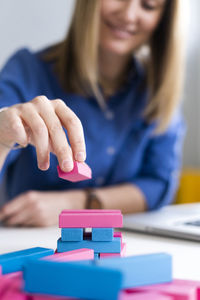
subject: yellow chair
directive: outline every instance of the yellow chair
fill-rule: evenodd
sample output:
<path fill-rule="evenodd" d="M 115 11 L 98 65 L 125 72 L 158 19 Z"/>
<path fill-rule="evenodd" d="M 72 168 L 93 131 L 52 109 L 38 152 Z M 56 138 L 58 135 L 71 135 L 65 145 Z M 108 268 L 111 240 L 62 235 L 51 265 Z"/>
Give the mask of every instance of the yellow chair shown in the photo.
<path fill-rule="evenodd" d="M 184 169 L 180 177 L 180 183 L 179 187 L 175 200 L 175 204 L 182 204 L 187 203 L 200 202 L 200 169 Z"/>

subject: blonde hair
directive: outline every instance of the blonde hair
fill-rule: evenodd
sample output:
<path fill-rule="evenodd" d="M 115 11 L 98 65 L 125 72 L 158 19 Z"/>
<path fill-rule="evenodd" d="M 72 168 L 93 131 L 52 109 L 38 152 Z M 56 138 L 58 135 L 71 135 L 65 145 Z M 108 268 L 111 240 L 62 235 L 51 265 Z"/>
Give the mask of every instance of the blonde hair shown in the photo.
<path fill-rule="evenodd" d="M 148 54 L 142 55 L 143 46 L 137 52 L 138 59 L 143 63 L 147 71 L 147 87 L 149 90 L 149 101 L 145 109 L 144 114 L 145 119 L 149 122 L 156 121 L 158 125 L 156 130 L 159 134 L 166 129 L 180 100 L 180 95 L 183 71 L 183 62 L 182 47 L 180 29 L 180 2 L 183 0 L 166 0 L 165 8 L 160 23 L 151 38 L 149 42 L 145 47 L 148 47 Z M 98 48 L 99 32 L 100 10 L 100 0 L 77 0 L 70 28 L 66 38 L 64 41 L 54 46 L 45 54 L 44 59 L 53 61 L 58 76 L 62 85 L 67 92 L 78 93 L 87 96 L 95 95 L 99 100 L 102 96 L 98 88 L 99 79 L 98 68 Z"/>

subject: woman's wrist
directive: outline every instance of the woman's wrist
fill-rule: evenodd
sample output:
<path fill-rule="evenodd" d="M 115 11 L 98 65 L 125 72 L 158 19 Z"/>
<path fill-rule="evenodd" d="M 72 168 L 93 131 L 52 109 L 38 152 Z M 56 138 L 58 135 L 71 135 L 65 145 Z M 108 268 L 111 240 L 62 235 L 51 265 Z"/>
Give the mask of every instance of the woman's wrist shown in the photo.
<path fill-rule="evenodd" d="M 84 190 L 69 190 L 71 191 L 67 191 L 65 194 L 66 208 L 73 209 L 85 209 L 86 207 L 86 198 L 87 200 L 86 194 Z"/>

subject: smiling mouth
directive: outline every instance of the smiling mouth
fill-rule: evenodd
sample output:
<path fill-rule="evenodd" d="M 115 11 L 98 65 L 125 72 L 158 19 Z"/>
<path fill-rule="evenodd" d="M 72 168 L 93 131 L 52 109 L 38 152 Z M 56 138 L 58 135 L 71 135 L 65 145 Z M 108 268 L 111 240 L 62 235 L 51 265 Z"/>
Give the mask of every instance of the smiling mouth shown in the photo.
<path fill-rule="evenodd" d="M 126 38 L 131 37 L 136 34 L 136 31 L 127 29 L 123 27 L 117 26 L 107 22 L 104 23 L 111 29 L 114 34 L 122 38 Z"/>

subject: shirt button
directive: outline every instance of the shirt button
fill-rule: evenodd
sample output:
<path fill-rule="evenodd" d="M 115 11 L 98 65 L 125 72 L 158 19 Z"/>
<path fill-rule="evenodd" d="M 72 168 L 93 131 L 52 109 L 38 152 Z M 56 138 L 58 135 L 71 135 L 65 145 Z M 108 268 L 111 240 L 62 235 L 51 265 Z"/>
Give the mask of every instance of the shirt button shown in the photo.
<path fill-rule="evenodd" d="M 97 185 L 102 185 L 104 182 L 104 178 L 102 177 L 98 177 L 95 182 L 96 182 Z"/>
<path fill-rule="evenodd" d="M 106 151 L 107 151 L 107 154 L 111 155 L 115 154 L 115 150 L 116 151 L 114 147 L 110 146 L 111 147 L 108 147 Z"/>

